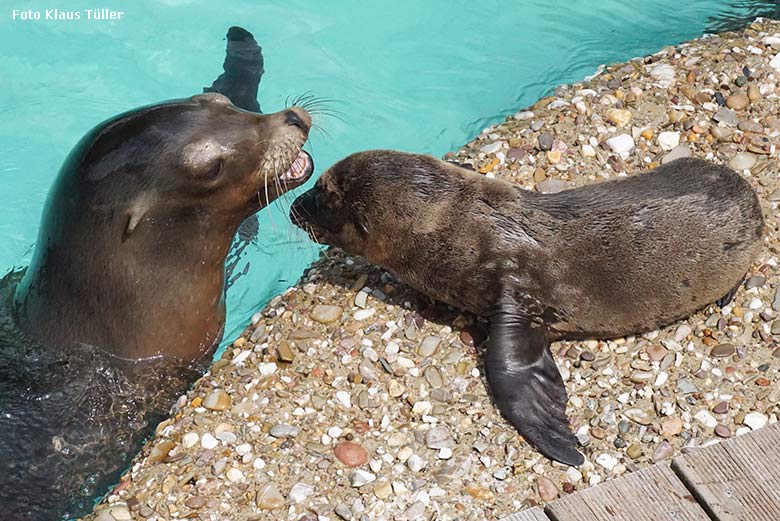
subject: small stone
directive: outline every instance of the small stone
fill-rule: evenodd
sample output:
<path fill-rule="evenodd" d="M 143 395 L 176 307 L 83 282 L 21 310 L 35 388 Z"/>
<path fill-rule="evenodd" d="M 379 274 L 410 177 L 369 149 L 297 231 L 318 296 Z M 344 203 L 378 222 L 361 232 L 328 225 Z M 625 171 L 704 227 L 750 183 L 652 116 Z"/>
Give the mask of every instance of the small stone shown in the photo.
<path fill-rule="evenodd" d="M 632 114 L 629 110 L 613 108 L 606 111 L 606 120 L 618 127 L 623 127 L 629 124 L 632 118 Z"/>
<path fill-rule="evenodd" d="M 365 309 L 367 305 L 368 292 L 362 290 L 357 292 L 354 301 L 355 306 L 360 308 Z"/>
<path fill-rule="evenodd" d="M 155 463 L 163 461 L 168 455 L 171 450 L 175 447 L 175 442 L 168 440 L 166 440 L 161 442 L 154 445 L 151 450 L 148 457 L 147 456 L 147 461 L 151 463 Z"/>
<path fill-rule="evenodd" d="M 207 503 L 207 499 L 202 496 L 192 496 L 185 501 L 185 506 L 192 509 L 199 509 L 203 507 Z"/>
<path fill-rule="evenodd" d="M 666 348 L 659 344 L 652 344 L 644 348 L 650 360 L 656 362 L 661 361 L 668 352 Z"/>
<path fill-rule="evenodd" d="M 674 338 L 676 342 L 681 342 L 687 338 L 692 332 L 691 327 L 686 324 L 682 324 L 676 329 L 675 333 Z"/>
<path fill-rule="evenodd" d="M 421 356 L 428 357 L 435 353 L 441 341 L 441 338 L 436 336 L 427 336 L 422 342 L 418 350 L 418 354 Z"/>
<path fill-rule="evenodd" d="M 277 424 L 272 427 L 269 432 L 270 435 L 276 438 L 294 438 L 298 435 L 300 431 L 299 427 L 286 424 Z"/>
<path fill-rule="evenodd" d="M 718 423 L 715 417 L 708 411 L 704 410 L 697 412 L 694 418 L 703 425 L 708 428 L 715 428 Z"/>
<path fill-rule="evenodd" d="M 752 412 L 745 415 L 742 423 L 747 426 L 751 428 L 751 430 L 757 430 L 763 427 L 767 424 L 768 420 L 767 416 L 761 413 L 757 412 Z"/>
<path fill-rule="evenodd" d="M 368 455 L 361 445 L 353 442 L 341 442 L 334 449 L 334 454 L 336 458 L 348 467 L 356 467 L 365 464 L 368 460 Z"/>
<path fill-rule="evenodd" d="M 374 493 L 378 499 L 382 499 L 383 500 L 389 498 L 393 491 L 391 484 L 387 481 L 382 481 L 374 487 Z"/>
<path fill-rule="evenodd" d="M 692 157 L 693 153 L 689 147 L 685 145 L 679 145 L 670 151 L 667 155 L 662 158 L 661 163 L 664 164 L 668 163 L 677 159 Z"/>
<path fill-rule="evenodd" d="M 210 410 L 217 411 L 224 411 L 232 405 L 232 400 L 229 394 L 223 390 L 219 389 L 212 392 L 205 397 L 202 403 L 203 407 Z"/>
<path fill-rule="evenodd" d="M 294 353 L 291 347 L 289 342 L 286 340 L 281 340 L 277 346 L 277 354 L 280 361 L 288 363 L 292 362 L 294 359 Z"/>
<path fill-rule="evenodd" d="M 748 87 L 747 92 L 747 96 L 750 101 L 755 101 L 761 98 L 760 90 L 758 86 L 752 83 Z"/>
<path fill-rule="evenodd" d="M 591 158 L 596 156 L 596 152 L 594 148 L 589 144 L 584 144 L 581 149 L 581 153 L 583 157 L 587 158 Z"/>
<path fill-rule="evenodd" d="M 606 141 L 607 146 L 614 152 L 624 159 L 628 158 L 628 157 L 635 147 L 634 139 L 629 134 L 622 134 L 611 138 Z"/>
<path fill-rule="evenodd" d="M 352 487 L 357 488 L 365 485 L 370 483 L 376 480 L 376 476 L 368 471 L 360 470 L 356 470 L 350 474 L 350 482 Z"/>
<path fill-rule="evenodd" d="M 759 287 L 763 286 L 766 281 L 766 277 L 759 275 L 749 277 L 745 283 L 745 289 L 750 289 Z"/>
<path fill-rule="evenodd" d="M 445 426 L 439 426 L 431 429 L 426 433 L 426 444 L 430 449 L 452 448 L 454 443 L 454 442 L 448 428 Z"/>
<path fill-rule="evenodd" d="M 757 161 L 757 157 L 753 154 L 749 152 L 741 152 L 737 154 L 729 161 L 728 166 L 733 169 L 737 171 L 749 170 L 755 165 Z"/>
<path fill-rule="evenodd" d="M 732 434 L 729 428 L 726 426 L 722 424 L 718 424 L 715 428 L 714 432 L 718 436 L 722 438 L 729 438 L 733 435 Z"/>
<path fill-rule="evenodd" d="M 351 403 L 351 395 L 347 392 L 342 390 L 335 393 L 335 397 L 338 402 L 345 408 L 351 408 L 352 404 Z"/>
<path fill-rule="evenodd" d="M 481 147 L 480 152 L 487 154 L 493 154 L 499 151 L 503 146 L 502 142 L 498 141 L 496 142 L 490 143 Z"/>
<path fill-rule="evenodd" d="M 182 438 L 182 445 L 186 448 L 190 448 L 195 446 L 198 442 L 200 438 L 198 434 L 194 432 L 186 433 Z"/>
<path fill-rule="evenodd" d="M 713 115 L 713 119 L 718 122 L 728 126 L 735 127 L 739 124 L 739 119 L 735 111 L 728 108 L 722 108 Z"/>
<path fill-rule="evenodd" d="M 607 453 L 601 453 L 595 460 L 596 463 L 604 468 L 610 473 L 619 462 L 619 460 L 613 456 Z"/>
<path fill-rule="evenodd" d="M 659 64 L 650 71 L 651 76 L 655 79 L 660 86 L 664 88 L 669 88 L 674 84 L 676 76 L 676 72 L 673 66 L 668 64 Z"/>
<path fill-rule="evenodd" d="M 653 136 L 654 136 L 654 132 L 653 128 L 649 127 L 642 131 L 640 135 L 645 139 L 648 141 L 652 140 Z"/>
<path fill-rule="evenodd" d="M 342 311 L 341 307 L 333 305 L 326 305 L 318 304 L 311 310 L 311 317 L 314 321 L 325 324 L 336 322 L 341 317 Z"/>
<path fill-rule="evenodd" d="M 339 518 L 345 521 L 351 521 L 353 518 L 352 513 L 348 505 L 340 503 L 335 506 L 334 512 Z"/>
<path fill-rule="evenodd" d="M 714 408 L 713 406 L 713 412 L 717 414 L 724 414 L 728 411 L 729 407 L 728 402 L 724 401 L 720 401 Z"/>
<path fill-rule="evenodd" d="M 538 192 L 546 194 L 558 193 L 564 190 L 568 187 L 567 183 L 561 180 L 553 178 L 549 178 L 535 185 L 535 188 Z"/>
<path fill-rule="evenodd" d="M 292 487 L 288 496 L 290 500 L 295 503 L 299 503 L 303 501 L 310 496 L 314 494 L 315 490 L 313 486 L 300 482 L 298 482 Z"/>
<path fill-rule="evenodd" d="M 748 97 L 743 94 L 735 94 L 730 96 L 726 100 L 726 106 L 731 109 L 738 111 L 744 110 L 749 103 Z"/>
<path fill-rule="evenodd" d="M 256 504 L 260 509 L 271 510 L 282 508 L 285 502 L 284 498 L 274 484 L 266 484 L 259 489 L 256 495 Z"/>
<path fill-rule="evenodd" d="M 425 504 L 421 501 L 415 501 L 403 514 L 403 519 L 411 521 L 415 520 L 424 519 L 425 508 L 426 510 Z"/>
<path fill-rule="evenodd" d="M 630 420 L 641 425 L 649 425 L 652 421 L 652 415 L 645 411 L 637 408 L 633 408 L 627 410 L 623 412 L 623 415 Z"/>
<path fill-rule="evenodd" d="M 627 448 L 626 453 L 631 459 L 637 459 L 643 455 L 643 449 L 641 445 L 634 443 Z"/>
<path fill-rule="evenodd" d="M 726 127 L 718 126 L 713 126 L 710 130 L 711 134 L 719 141 L 724 142 L 730 140 L 734 134 L 734 130 L 730 128 Z"/>
<path fill-rule="evenodd" d="M 771 333 L 774 335 L 780 335 L 780 319 L 773 321 L 773 322 L 771 326 Z"/>
<path fill-rule="evenodd" d="M 113 506 L 106 510 L 110 517 L 106 519 L 116 521 L 132 521 L 133 517 L 130 511 L 126 507 L 122 505 Z"/>
<path fill-rule="evenodd" d="M 542 501 L 546 502 L 550 502 L 557 498 L 559 494 L 559 490 L 553 481 L 545 477 L 539 477 L 537 480 L 537 489 L 540 497 Z"/>
<path fill-rule="evenodd" d="M 698 387 L 694 384 L 687 378 L 682 379 L 678 380 L 677 389 L 680 393 L 685 394 L 691 394 L 699 392 Z"/>
<path fill-rule="evenodd" d="M 360 309 L 355 312 L 353 316 L 354 320 L 359 321 L 365 320 L 373 316 L 376 312 L 376 308 L 370 308 L 366 309 Z"/>
<path fill-rule="evenodd" d="M 205 449 L 213 449 L 218 446 L 219 442 L 214 436 L 209 433 L 206 433 L 201 436 L 201 446 Z"/>
<path fill-rule="evenodd" d="M 680 133 L 672 131 L 668 131 L 662 132 L 658 135 L 658 143 L 661 148 L 666 151 L 670 151 L 674 148 L 678 146 L 680 142 Z"/>
<path fill-rule="evenodd" d="M 476 499 L 481 500 L 492 500 L 494 496 L 492 492 L 488 489 L 483 487 L 477 486 L 468 486 L 464 489 L 469 495 Z"/>
<path fill-rule="evenodd" d="M 552 149 L 554 139 L 552 135 L 548 133 L 542 133 L 537 137 L 539 149 L 543 151 L 548 151 Z"/>
<path fill-rule="evenodd" d="M 710 352 L 710 356 L 717 358 L 722 358 L 732 356 L 736 351 L 734 344 L 724 343 L 725 344 L 720 344 L 712 348 Z"/>
<path fill-rule="evenodd" d="M 679 434 L 682 430 L 683 425 L 682 421 L 678 418 L 672 417 L 663 420 L 661 424 L 662 434 L 667 437 L 675 436 Z"/>
<path fill-rule="evenodd" d="M 669 458 L 673 455 L 674 451 L 673 446 L 669 443 L 665 441 L 659 443 L 653 453 L 652 458 L 655 463 L 665 460 Z"/>
<path fill-rule="evenodd" d="M 444 381 L 440 371 L 434 366 L 428 366 L 424 371 L 424 377 L 426 381 L 430 385 L 432 389 L 436 389 L 440 388 L 444 386 Z"/>

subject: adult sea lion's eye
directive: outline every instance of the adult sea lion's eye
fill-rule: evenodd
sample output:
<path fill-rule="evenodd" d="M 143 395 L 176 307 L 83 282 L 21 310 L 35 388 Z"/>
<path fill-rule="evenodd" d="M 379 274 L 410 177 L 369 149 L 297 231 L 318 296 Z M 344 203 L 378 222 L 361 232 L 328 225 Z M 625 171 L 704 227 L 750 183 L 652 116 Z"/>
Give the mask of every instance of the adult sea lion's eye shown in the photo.
<path fill-rule="evenodd" d="M 224 165 L 224 161 L 222 158 L 218 158 L 216 161 L 212 162 L 207 173 L 204 177 L 208 180 L 214 180 L 218 178 L 222 171 Z"/>

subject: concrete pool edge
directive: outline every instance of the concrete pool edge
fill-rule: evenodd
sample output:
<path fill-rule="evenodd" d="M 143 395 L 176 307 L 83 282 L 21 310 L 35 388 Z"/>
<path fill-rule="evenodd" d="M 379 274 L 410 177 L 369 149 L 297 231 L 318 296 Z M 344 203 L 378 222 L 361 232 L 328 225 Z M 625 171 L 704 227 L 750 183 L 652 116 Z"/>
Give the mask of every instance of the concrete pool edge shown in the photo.
<path fill-rule="evenodd" d="M 495 518 L 673 456 L 681 451 L 778 419 L 777 333 L 773 332 L 780 275 L 776 269 L 778 181 L 767 174 L 778 157 L 773 145 L 780 144 L 780 120 L 770 106 L 778 100 L 777 72 L 769 63 L 780 49 L 780 23 L 762 21 L 741 32 L 694 40 L 645 58 L 610 66 L 585 83 L 565 87 L 491 128 L 449 157 L 483 172 L 549 191 L 644 169 L 671 154 L 707 155 L 750 171 L 771 229 L 766 248 L 751 274 L 757 285 L 741 289 L 728 313 L 715 308 L 647 336 L 607 342 L 570 342 L 554 345 L 570 396 L 569 412 L 582 437 L 588 463 L 578 470 L 553 465 L 530 449 L 498 415 L 486 395 L 475 344 L 485 332 L 477 320 L 430 304 L 380 270 L 335 252 L 315 264 L 295 287 L 274 299 L 184 398 L 174 416 L 159 426 L 157 436 L 145 445 L 118 486 L 87 519 L 171 519 L 192 515 L 200 519 L 361 518 L 375 519 L 428 517 L 474 519 Z M 721 78 L 733 91 L 722 100 L 735 110 L 727 113 L 706 89 L 722 92 Z"/>

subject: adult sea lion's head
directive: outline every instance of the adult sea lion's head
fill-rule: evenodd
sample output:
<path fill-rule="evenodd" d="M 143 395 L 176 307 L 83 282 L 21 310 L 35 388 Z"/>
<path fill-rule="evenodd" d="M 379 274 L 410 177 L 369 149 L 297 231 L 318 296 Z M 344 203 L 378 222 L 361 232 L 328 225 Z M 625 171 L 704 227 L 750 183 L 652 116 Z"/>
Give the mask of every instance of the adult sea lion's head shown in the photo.
<path fill-rule="evenodd" d="M 225 223 L 228 227 L 237 226 L 248 216 L 269 204 L 285 192 L 305 182 L 314 170 L 311 157 L 301 149 L 307 138 L 312 119 L 304 109 L 293 107 L 277 113 L 264 115 L 237 109 L 226 97 L 216 93 L 208 93 L 139 109 L 111 119 L 88 134 L 70 156 L 63 170 L 76 175 L 79 186 L 78 194 L 95 210 L 127 214 L 125 235 L 132 233 L 143 220 L 176 218 L 191 213 Z"/>

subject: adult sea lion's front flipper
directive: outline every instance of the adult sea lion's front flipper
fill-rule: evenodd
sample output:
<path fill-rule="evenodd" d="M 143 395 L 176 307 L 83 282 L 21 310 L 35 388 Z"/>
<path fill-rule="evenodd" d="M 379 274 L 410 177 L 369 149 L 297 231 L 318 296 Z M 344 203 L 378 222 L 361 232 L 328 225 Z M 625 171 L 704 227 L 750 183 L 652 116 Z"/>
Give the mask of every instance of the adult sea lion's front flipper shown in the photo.
<path fill-rule="evenodd" d="M 501 297 L 491 318 L 490 336 L 485 359 L 485 369 L 487 380 L 499 410 L 529 443 L 540 452 L 551 459 L 573 466 L 581 465 L 585 459 L 576 449 L 577 439 L 569 428 L 565 411 L 567 396 L 560 374 L 550 351 L 545 327 L 532 321 L 513 298 L 505 295 Z"/>
<path fill-rule="evenodd" d="M 211 87 L 204 88 L 204 92 L 216 92 L 227 96 L 234 105 L 245 110 L 261 113 L 260 105 L 257 100 L 258 86 L 264 72 L 264 61 L 261 49 L 250 32 L 240 27 L 234 26 L 229 28 L 227 35 L 227 43 L 225 59 L 223 65 L 224 72 L 212 83 Z"/>

